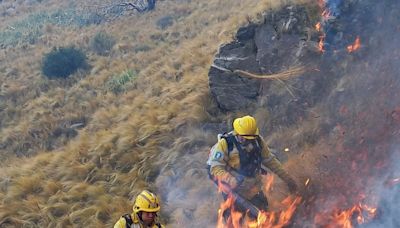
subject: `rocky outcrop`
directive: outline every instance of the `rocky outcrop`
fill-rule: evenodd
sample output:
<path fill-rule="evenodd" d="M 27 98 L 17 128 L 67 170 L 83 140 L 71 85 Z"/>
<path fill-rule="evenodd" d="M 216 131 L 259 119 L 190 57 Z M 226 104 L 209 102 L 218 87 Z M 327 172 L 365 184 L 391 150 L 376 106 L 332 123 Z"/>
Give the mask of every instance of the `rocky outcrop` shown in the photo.
<path fill-rule="evenodd" d="M 235 41 L 221 47 L 209 72 L 209 81 L 211 92 L 216 99 L 220 107 L 225 110 L 239 110 L 257 102 L 257 98 L 261 95 L 261 85 L 265 86 L 261 81 L 241 77 L 233 73 L 234 70 L 242 70 L 253 73 L 260 74 L 270 74 L 279 72 L 300 63 L 305 54 L 304 44 L 307 39 L 307 29 L 312 26 L 304 7 L 292 6 L 287 7 L 276 13 L 272 13 L 268 15 L 263 24 L 252 24 L 248 26 L 240 28 L 237 33 Z"/>
<path fill-rule="evenodd" d="M 330 53 L 323 54 L 318 47 L 320 35 L 315 29 L 315 25 L 319 19 L 319 14 L 309 16 L 309 12 L 318 12 L 318 6 L 312 5 L 305 6 L 287 6 L 276 12 L 268 12 L 263 23 L 259 24 L 251 24 L 238 30 L 235 40 L 231 43 L 221 46 L 209 71 L 209 84 L 211 92 L 221 110 L 228 111 L 242 111 L 251 112 L 256 108 L 266 108 L 270 114 L 271 121 L 269 128 L 281 125 L 289 125 L 303 118 L 309 108 L 314 106 L 330 89 L 334 87 L 341 76 L 341 68 L 338 60 L 347 52 L 335 52 L 335 57 Z M 259 75 L 268 75 L 283 72 L 295 66 L 306 66 L 306 72 L 287 81 L 244 78 L 232 71 L 240 70 Z M 310 16 L 315 17 L 313 21 Z"/>

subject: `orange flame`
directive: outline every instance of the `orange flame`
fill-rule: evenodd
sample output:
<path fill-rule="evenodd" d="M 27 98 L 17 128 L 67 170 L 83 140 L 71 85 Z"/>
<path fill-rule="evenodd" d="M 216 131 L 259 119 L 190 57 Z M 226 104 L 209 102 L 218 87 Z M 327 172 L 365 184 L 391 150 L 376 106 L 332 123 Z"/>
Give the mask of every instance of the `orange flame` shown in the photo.
<path fill-rule="evenodd" d="M 353 219 L 355 218 L 358 224 L 361 224 L 372 219 L 376 216 L 377 209 L 360 203 L 360 204 L 356 205 L 349 209 L 342 211 L 337 210 L 332 213 L 324 213 L 318 214 L 315 218 L 315 223 L 317 224 L 328 223 L 329 225 L 323 227 L 334 227 L 353 228 Z"/>
<path fill-rule="evenodd" d="M 227 199 L 222 204 L 221 202 L 220 209 L 218 211 L 218 221 L 217 228 L 224 228 L 223 215 L 223 214 L 225 210 L 230 208 L 234 206 L 233 205 L 234 200 L 232 196 L 230 194 Z"/>
<path fill-rule="evenodd" d="M 320 22 L 318 22 L 315 26 L 316 29 L 319 33 L 321 30 L 322 26 Z"/>
<path fill-rule="evenodd" d="M 360 38 L 358 35 L 354 43 L 353 44 L 348 46 L 347 49 L 349 53 L 351 53 L 357 50 L 361 47 L 361 43 Z"/>
<path fill-rule="evenodd" d="M 251 220 L 247 216 L 243 217 L 245 215 L 235 210 L 234 198 L 232 194 L 228 194 L 228 198 L 220 205 L 220 209 L 218 211 L 218 215 L 217 228 L 227 228 L 225 227 L 234 228 L 279 228 L 283 227 L 288 224 L 293 216 L 295 211 L 297 207 L 301 201 L 301 197 L 293 197 L 289 196 L 281 202 L 283 208 L 286 208 L 281 211 L 272 211 L 270 212 L 260 211 L 258 215 L 257 220 Z M 263 181 L 265 182 L 264 191 L 268 191 L 272 188 L 272 184 L 274 180 L 274 175 L 267 175 Z M 225 210 L 230 210 L 230 216 L 225 221 L 223 214 Z M 224 191 L 222 182 L 218 182 L 219 190 Z"/>
<path fill-rule="evenodd" d="M 310 178 L 308 178 L 305 183 L 305 187 L 306 186 L 309 184 Z"/>
<path fill-rule="evenodd" d="M 266 212 L 262 211 L 258 216 L 257 221 L 257 226 L 255 227 L 264 228 L 280 228 L 285 226 L 288 225 L 297 207 L 300 203 L 301 201 L 301 197 L 296 197 L 294 198 L 289 196 L 289 197 L 282 201 L 282 203 L 286 208 L 286 210 L 279 212 Z"/>
<path fill-rule="evenodd" d="M 323 53 L 324 51 L 325 53 L 324 45 L 325 35 L 321 36 L 320 35 L 320 40 L 318 44 L 318 47 L 319 51 Z"/>
<path fill-rule="evenodd" d="M 265 184 L 264 185 L 264 192 L 268 192 L 272 189 L 272 185 L 274 181 L 274 176 L 270 175 L 267 175 L 263 177 L 263 180 Z"/>

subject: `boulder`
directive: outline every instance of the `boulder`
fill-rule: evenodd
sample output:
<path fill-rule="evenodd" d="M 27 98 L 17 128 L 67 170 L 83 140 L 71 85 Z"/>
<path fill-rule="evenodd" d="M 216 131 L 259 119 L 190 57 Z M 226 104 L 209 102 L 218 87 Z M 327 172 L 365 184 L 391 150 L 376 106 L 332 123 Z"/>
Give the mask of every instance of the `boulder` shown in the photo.
<path fill-rule="evenodd" d="M 209 71 L 209 82 L 211 93 L 215 98 L 220 108 L 227 111 L 232 111 L 244 109 L 257 103 L 260 96 L 262 88 L 266 85 L 259 80 L 242 77 L 232 72 L 235 70 L 241 70 L 255 74 L 269 74 L 281 72 L 301 62 L 300 58 L 304 56 L 303 52 L 307 51 L 303 45 L 307 29 L 311 24 L 307 17 L 305 8 L 298 6 L 285 7 L 279 12 L 269 13 L 262 24 L 251 24 L 239 29 L 233 42 L 221 46 Z"/>

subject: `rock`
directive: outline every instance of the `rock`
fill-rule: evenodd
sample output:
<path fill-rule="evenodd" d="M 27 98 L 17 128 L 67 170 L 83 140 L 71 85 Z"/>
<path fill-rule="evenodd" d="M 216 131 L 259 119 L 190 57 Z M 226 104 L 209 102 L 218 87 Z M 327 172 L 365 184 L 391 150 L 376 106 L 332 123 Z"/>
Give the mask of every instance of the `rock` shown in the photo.
<path fill-rule="evenodd" d="M 241 110 L 258 103 L 259 98 L 262 84 L 260 80 L 244 78 L 231 72 L 235 70 L 241 70 L 255 74 L 268 74 L 281 72 L 301 62 L 300 58 L 302 58 L 308 50 L 301 41 L 307 36 L 306 29 L 310 23 L 307 19 L 307 15 L 304 7 L 293 6 L 287 7 L 278 12 L 270 13 L 262 24 L 252 24 L 240 28 L 236 35 L 236 40 L 231 43 L 223 45 L 216 56 L 209 72 L 209 81 L 210 89 L 220 108 L 227 111 Z"/>

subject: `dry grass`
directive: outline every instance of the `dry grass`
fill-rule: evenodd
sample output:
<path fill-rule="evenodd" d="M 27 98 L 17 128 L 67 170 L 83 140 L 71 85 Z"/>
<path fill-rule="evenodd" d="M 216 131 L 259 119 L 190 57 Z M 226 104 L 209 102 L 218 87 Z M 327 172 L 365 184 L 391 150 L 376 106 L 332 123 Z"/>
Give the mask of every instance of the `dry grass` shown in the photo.
<path fill-rule="evenodd" d="M 261 75 L 255 74 L 248 72 L 240 70 L 235 70 L 234 73 L 236 73 L 240 75 L 241 76 L 254 79 L 271 80 L 276 80 L 280 81 L 292 79 L 292 78 L 297 77 L 305 73 L 306 71 L 305 67 L 303 66 L 297 66 L 299 67 L 294 67 L 282 72 L 277 73 L 268 75 Z"/>
<path fill-rule="evenodd" d="M 0 56 L 6 56 L 5 61 L 1 61 L 0 68 L 5 73 L 0 75 L 4 110 L 0 111 L 0 152 L 4 158 L 0 172 L 0 225 L 5 224 L 16 226 L 66 227 L 70 226 L 109 227 L 123 214 L 131 210 L 130 200 L 144 187 L 161 191 L 155 181 L 159 172 L 167 170 L 183 159 L 188 172 L 184 179 L 189 182 L 180 183 L 185 189 L 196 188 L 194 180 L 199 173 L 190 169 L 202 162 L 194 163 L 186 154 L 201 151 L 213 140 L 199 131 L 188 134 L 187 130 L 207 119 L 224 117 L 210 117 L 206 109 L 210 104 L 207 73 L 220 44 L 231 40 L 239 27 L 251 21 L 261 20 L 262 14 L 266 9 L 278 6 L 278 1 L 239 0 L 209 1 L 195 0 L 180 4 L 176 1 L 160 1 L 156 11 L 141 15 L 132 15 L 114 22 L 82 29 L 51 27 L 37 44 L 0 50 Z M 118 43 L 107 58 L 89 53 L 89 58 L 92 68 L 90 72 L 81 72 L 64 81 L 44 79 L 40 73 L 40 58 L 54 46 L 74 44 L 83 49 L 87 48 L 89 38 L 103 29 L 117 38 Z M 108 79 L 131 68 L 139 73 L 135 84 L 127 88 L 126 92 L 118 95 L 107 92 L 105 85 Z M 85 126 L 76 137 L 53 136 L 57 128 L 68 129 L 74 124 L 85 122 Z M 157 29 L 156 21 L 166 15 L 176 15 L 175 23 L 164 30 Z M 215 212 L 205 212 L 200 207 L 195 216 L 213 216 Z M 146 51 L 136 52 L 134 48 L 144 44 L 150 48 Z M 14 153 L 29 155 L 27 159 L 13 158 Z M 193 190 L 188 196 L 193 197 L 202 191 Z M 182 219 L 177 211 L 173 215 L 175 220 Z M 16 17 L 0 22 L 2 26 Z M 55 7 L 57 1 L 49 1 L 50 6 Z"/>

